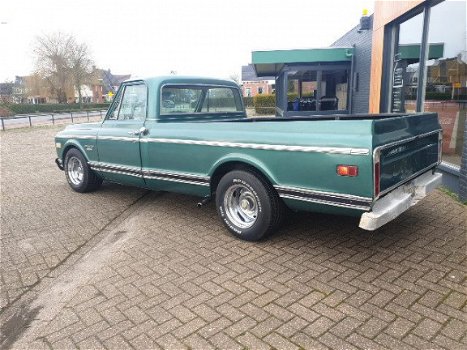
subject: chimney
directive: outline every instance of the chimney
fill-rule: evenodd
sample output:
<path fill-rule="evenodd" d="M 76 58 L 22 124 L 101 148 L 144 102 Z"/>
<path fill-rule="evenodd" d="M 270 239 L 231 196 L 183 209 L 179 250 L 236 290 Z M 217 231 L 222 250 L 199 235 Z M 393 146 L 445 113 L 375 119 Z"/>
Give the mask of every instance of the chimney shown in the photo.
<path fill-rule="evenodd" d="M 360 31 L 366 30 L 370 30 L 372 26 L 371 19 L 369 15 L 368 17 L 368 10 L 366 9 L 364 9 L 360 21 Z"/>

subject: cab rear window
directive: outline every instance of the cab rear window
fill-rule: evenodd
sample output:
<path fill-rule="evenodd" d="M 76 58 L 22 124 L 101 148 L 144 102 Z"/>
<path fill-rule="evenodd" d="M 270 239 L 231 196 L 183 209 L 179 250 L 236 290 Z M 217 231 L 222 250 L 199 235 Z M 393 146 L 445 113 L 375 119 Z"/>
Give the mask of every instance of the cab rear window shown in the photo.
<path fill-rule="evenodd" d="M 238 90 L 234 88 L 226 87 L 198 86 L 164 86 L 161 91 L 160 110 L 160 115 L 187 114 L 200 114 L 223 113 L 235 113 L 242 112 L 243 108 Z"/>

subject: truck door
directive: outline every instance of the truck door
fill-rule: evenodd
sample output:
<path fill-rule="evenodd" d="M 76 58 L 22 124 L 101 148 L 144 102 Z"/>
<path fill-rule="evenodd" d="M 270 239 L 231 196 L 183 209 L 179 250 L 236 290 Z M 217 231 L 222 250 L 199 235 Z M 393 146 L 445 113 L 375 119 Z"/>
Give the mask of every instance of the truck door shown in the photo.
<path fill-rule="evenodd" d="M 99 161 L 97 164 L 92 164 L 93 168 L 105 177 L 106 179 L 114 182 L 137 186 L 144 187 L 145 183 L 142 174 L 141 167 L 140 144 L 140 134 L 143 133 L 144 121 L 146 116 L 147 104 L 147 86 L 142 82 L 133 82 L 122 85 L 98 133 L 97 142 Z"/>

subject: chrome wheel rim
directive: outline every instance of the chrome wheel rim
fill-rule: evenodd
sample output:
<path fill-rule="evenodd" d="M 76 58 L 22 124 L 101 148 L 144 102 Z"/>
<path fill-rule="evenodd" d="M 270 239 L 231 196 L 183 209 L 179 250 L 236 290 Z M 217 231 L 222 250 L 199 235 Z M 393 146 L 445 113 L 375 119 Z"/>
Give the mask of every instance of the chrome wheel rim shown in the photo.
<path fill-rule="evenodd" d="M 82 183 L 84 175 L 84 171 L 83 166 L 81 160 L 74 156 L 73 156 L 69 158 L 67 165 L 67 171 L 70 181 L 75 185 L 79 185 Z"/>
<path fill-rule="evenodd" d="M 258 212 L 258 202 L 256 197 L 252 191 L 246 186 L 240 184 L 236 184 L 229 187 L 226 192 L 224 198 L 224 206 L 228 219 L 236 226 L 243 229 L 252 227 L 257 220 Z"/>

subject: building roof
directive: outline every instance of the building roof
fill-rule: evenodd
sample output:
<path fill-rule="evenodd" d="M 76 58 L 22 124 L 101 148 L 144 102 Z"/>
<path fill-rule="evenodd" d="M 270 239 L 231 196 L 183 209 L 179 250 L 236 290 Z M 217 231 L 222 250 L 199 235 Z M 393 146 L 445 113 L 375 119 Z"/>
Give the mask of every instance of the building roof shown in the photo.
<path fill-rule="evenodd" d="M 353 47 L 333 47 L 329 48 L 302 49 L 286 50 L 260 51 L 252 51 L 252 61 L 257 77 L 273 76 L 277 76 L 285 64 L 303 64 L 329 62 L 350 62 L 352 57 L 353 51 Z"/>
<path fill-rule="evenodd" d="M 0 83 L 0 95 L 4 96 L 8 96 L 12 95 L 13 89 L 14 84 L 12 83 Z"/>
<path fill-rule="evenodd" d="M 119 85 L 126 80 L 130 79 L 131 75 L 132 74 L 120 75 L 116 75 L 111 73 L 110 69 L 106 70 L 102 69 L 99 69 L 103 87 L 103 94 L 107 94 L 111 90 L 114 94 L 116 91 L 115 87 L 121 86 Z"/>
<path fill-rule="evenodd" d="M 255 68 L 252 64 L 248 64 L 248 65 L 242 67 L 241 81 L 243 82 L 248 81 L 258 81 L 271 80 L 275 80 L 275 76 L 268 76 L 258 77 L 256 74 Z"/>

